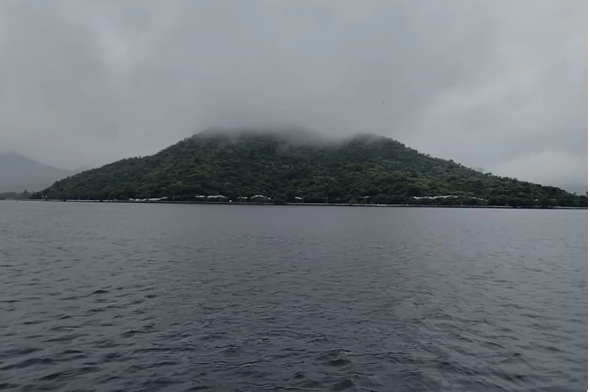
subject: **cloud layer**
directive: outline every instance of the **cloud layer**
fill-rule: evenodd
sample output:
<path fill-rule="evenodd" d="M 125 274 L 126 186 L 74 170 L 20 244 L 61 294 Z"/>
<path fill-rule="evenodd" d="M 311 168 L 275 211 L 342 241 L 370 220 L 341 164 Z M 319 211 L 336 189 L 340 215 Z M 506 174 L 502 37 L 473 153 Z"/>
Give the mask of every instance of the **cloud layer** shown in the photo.
<path fill-rule="evenodd" d="M 490 1 L 474 0 L 368 1 L 301 1 L 85 0 L 3 0 L 0 9 L 0 149 L 14 150 L 50 164 L 66 167 L 101 164 L 124 157 L 153 153 L 181 138 L 212 126 L 252 126 L 285 123 L 303 126 L 332 135 L 347 135 L 361 131 L 391 136 L 419 150 L 504 175 L 561 186 L 587 184 L 587 84 L 587 2 L 555 0 Z"/>

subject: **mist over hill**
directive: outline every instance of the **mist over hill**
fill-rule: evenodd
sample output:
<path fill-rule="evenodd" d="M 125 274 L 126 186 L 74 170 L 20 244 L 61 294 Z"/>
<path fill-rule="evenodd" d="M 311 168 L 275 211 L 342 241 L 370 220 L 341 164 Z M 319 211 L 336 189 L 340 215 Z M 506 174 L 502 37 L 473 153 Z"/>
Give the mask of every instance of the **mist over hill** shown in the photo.
<path fill-rule="evenodd" d="M 61 198 L 117 199 L 173 197 L 177 200 L 191 200 L 200 195 L 223 195 L 231 199 L 261 195 L 289 202 L 301 197 L 308 201 L 354 201 L 367 198 L 377 203 L 431 202 L 437 198 L 460 198 L 468 203 L 479 203 L 521 206 L 544 205 L 580 205 L 588 202 L 556 187 L 545 186 L 480 172 L 449 160 L 438 159 L 419 152 L 393 139 L 371 134 L 360 134 L 350 138 L 329 139 L 306 129 L 286 129 L 273 132 L 266 130 L 239 130 L 209 129 L 161 150 L 156 154 L 140 158 L 129 158 L 78 174 L 57 182 L 36 197 Z"/>

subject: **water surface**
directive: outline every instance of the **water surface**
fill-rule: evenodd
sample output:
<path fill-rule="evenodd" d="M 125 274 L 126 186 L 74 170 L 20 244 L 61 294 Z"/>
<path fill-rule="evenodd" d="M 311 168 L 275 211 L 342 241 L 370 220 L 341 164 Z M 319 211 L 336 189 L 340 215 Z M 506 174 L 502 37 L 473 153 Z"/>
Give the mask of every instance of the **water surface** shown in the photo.
<path fill-rule="evenodd" d="M 587 388 L 587 211 L 483 210 L 452 209 L 173 205 L 140 205 L 33 202 L 0 202 L 0 390 L 29 391 L 261 391 L 266 390 L 315 391 L 581 391 Z"/>

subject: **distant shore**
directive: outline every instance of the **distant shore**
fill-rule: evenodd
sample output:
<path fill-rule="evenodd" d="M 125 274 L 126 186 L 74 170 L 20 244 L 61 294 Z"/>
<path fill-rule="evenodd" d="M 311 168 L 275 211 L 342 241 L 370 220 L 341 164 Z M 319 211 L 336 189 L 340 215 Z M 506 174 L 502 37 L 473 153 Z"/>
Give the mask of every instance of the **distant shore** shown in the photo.
<path fill-rule="evenodd" d="M 257 206 L 275 206 L 279 205 L 288 206 L 297 206 L 304 207 L 308 206 L 355 207 L 363 207 L 368 208 L 372 207 L 391 208 L 457 208 L 480 209 L 527 209 L 560 210 L 587 210 L 587 207 L 563 206 L 556 206 L 543 208 L 538 206 L 532 207 L 523 207 L 484 205 L 442 205 L 438 204 L 434 205 L 418 204 L 371 204 L 323 203 L 293 203 L 275 204 L 271 202 L 266 203 L 260 202 L 230 202 L 208 201 L 177 201 L 163 200 L 159 201 L 123 200 L 85 200 L 69 199 L 65 200 L 53 199 L 11 199 L 6 199 L 6 201 L 48 202 L 91 203 L 107 203 L 130 204 L 189 204 L 206 205 Z"/>

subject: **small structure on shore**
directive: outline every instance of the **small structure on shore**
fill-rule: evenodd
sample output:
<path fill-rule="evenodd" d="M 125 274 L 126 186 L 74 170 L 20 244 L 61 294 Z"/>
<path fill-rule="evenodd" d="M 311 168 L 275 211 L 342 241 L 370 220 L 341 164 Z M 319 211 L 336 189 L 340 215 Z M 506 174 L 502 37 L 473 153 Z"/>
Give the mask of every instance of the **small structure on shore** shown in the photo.
<path fill-rule="evenodd" d="M 251 197 L 250 198 L 251 201 L 262 202 L 270 201 L 272 200 L 268 197 L 263 195 L 255 195 Z"/>
<path fill-rule="evenodd" d="M 212 201 L 227 201 L 228 199 L 229 198 L 223 195 L 209 195 L 208 197 L 207 195 L 207 200 Z"/>

